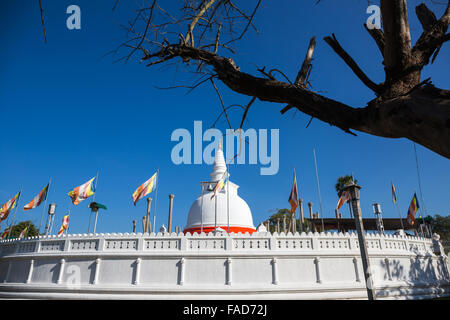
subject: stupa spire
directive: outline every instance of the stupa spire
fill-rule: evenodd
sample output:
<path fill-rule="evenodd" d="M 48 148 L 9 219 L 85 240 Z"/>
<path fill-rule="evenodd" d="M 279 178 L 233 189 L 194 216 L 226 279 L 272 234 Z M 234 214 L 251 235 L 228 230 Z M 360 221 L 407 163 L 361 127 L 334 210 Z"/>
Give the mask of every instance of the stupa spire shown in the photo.
<path fill-rule="evenodd" d="M 226 165 L 222 148 L 222 142 L 220 139 L 219 143 L 215 156 L 213 170 L 211 174 L 210 173 L 211 181 L 217 181 L 221 179 L 227 168 Z"/>

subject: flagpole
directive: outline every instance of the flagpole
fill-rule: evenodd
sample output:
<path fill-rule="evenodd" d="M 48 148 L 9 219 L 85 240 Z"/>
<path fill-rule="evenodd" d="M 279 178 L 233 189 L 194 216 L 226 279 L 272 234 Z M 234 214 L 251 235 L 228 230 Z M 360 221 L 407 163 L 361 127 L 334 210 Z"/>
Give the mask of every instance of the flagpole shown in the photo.
<path fill-rule="evenodd" d="M 67 229 L 65 230 L 66 232 L 66 237 L 68 234 L 68 232 L 70 224 L 70 208 L 69 206 L 68 213 L 68 220 Z M 63 217 L 63 222 L 64 220 L 64 215 Z"/>
<path fill-rule="evenodd" d="M 299 210 L 300 228 L 300 235 L 303 231 L 303 223 L 302 208 L 302 204 L 300 204 L 299 191 L 298 185 L 296 182 L 297 194 L 297 202 Z M 295 173 L 295 167 L 294 169 L 294 175 Z M 296 176 L 295 179 L 296 181 Z"/>
<path fill-rule="evenodd" d="M 159 168 L 158 166 L 157 172 L 157 176 L 155 192 L 155 200 L 153 216 L 153 230 L 156 234 L 156 213 L 157 195 L 157 191 L 159 188 Z"/>
<path fill-rule="evenodd" d="M 395 198 L 395 202 L 397 209 L 401 224 L 403 231 L 404 229 L 404 227 L 400 211 L 398 201 L 397 190 L 394 191 Z M 394 186 L 393 183 L 392 179 L 391 182 L 391 187 Z"/>
<path fill-rule="evenodd" d="M 215 197 L 215 214 L 214 229 L 214 234 L 216 234 L 217 224 L 217 194 Z"/>
<path fill-rule="evenodd" d="M 423 197 L 421 185 L 421 183 L 419 171 L 418 161 L 416 149 L 416 145 L 413 141 L 415 157 L 416 162 L 416 166 L 418 178 L 418 182 L 421 199 L 423 205 L 423 209 L 426 211 L 421 211 L 425 214 L 427 214 L 427 212 L 425 204 Z"/>
<path fill-rule="evenodd" d="M 93 233 L 95 234 L 96 230 L 98 215 L 98 208 L 97 208 L 95 216 L 94 227 Z M 98 169 L 97 172 L 95 187 L 95 191 L 93 197 L 93 199 L 91 203 L 95 201 L 95 196 L 97 191 L 98 177 Z M 91 214 L 92 212 L 92 207 L 91 209 Z"/>
<path fill-rule="evenodd" d="M 70 211 L 71 206 L 69 206 L 68 213 L 68 223 L 66 231 L 66 235 L 68 235 L 68 232 L 70 224 L 70 217 L 71 209 Z M 64 220 L 64 214 L 63 216 L 63 222 Z"/>
<path fill-rule="evenodd" d="M 47 200 L 48 194 L 50 189 L 51 181 L 51 177 L 50 177 L 48 185 L 48 188 L 46 196 L 44 200 L 44 205 L 42 209 L 41 219 L 40 222 L 38 231 L 38 235 L 40 235 L 41 228 L 44 214 Z"/>
<path fill-rule="evenodd" d="M 94 192 L 93 197 L 91 203 L 95 201 L 95 197 L 97 188 L 98 178 L 98 169 L 97 171 L 95 181 Z M 88 235 L 90 231 L 90 226 L 92 214 L 93 211 L 91 207 L 90 216 L 89 214 L 88 231 Z M 96 225 L 97 215 L 97 214 L 96 213 L 95 223 Z M 94 226 L 94 234 L 95 232 L 95 224 Z M 98 211 L 97 212 L 98 214 Z"/>
<path fill-rule="evenodd" d="M 319 202 L 320 206 L 320 210 L 322 226 L 322 231 L 326 231 L 324 229 L 323 215 L 322 206 L 322 204 L 320 192 L 319 178 L 318 173 L 317 165 L 316 161 L 316 157 L 315 148 L 313 148 L 314 160 L 315 165 L 316 177 L 318 189 Z"/>
<path fill-rule="evenodd" d="M 14 219 L 18 209 L 19 205 L 18 206 L 21 195 L 22 189 L 22 186 L 17 200 L 16 201 L 15 206 L 16 206 L 14 214 L 12 218 L 12 220 L 10 226 L 10 232 L 8 236 L 8 239 L 12 238 L 11 237 L 12 230 Z"/>

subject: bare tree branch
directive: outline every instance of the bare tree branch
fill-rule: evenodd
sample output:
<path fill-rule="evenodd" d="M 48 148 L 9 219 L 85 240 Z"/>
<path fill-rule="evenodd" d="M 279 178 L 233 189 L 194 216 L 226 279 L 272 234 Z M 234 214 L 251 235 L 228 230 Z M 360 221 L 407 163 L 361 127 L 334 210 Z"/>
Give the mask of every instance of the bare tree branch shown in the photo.
<path fill-rule="evenodd" d="M 298 73 L 294 83 L 297 85 L 305 86 L 307 77 L 312 66 L 312 64 L 311 64 L 314 51 L 316 44 L 316 40 L 315 36 L 310 39 L 310 40 L 307 52 L 301 68 Z"/>
<path fill-rule="evenodd" d="M 371 29 L 368 28 L 366 24 L 364 24 L 365 29 L 366 29 L 371 36 L 375 41 L 383 57 L 384 57 L 384 53 L 385 43 L 384 36 L 383 32 L 379 29 L 375 28 Z"/>
<path fill-rule="evenodd" d="M 369 79 L 367 76 L 360 68 L 357 64 L 345 50 L 341 47 L 334 34 L 332 34 L 332 37 L 325 37 L 324 39 L 332 48 L 344 61 L 352 70 L 355 74 L 364 84 L 378 95 L 380 95 L 382 90 L 382 86 L 378 85 Z"/>
<path fill-rule="evenodd" d="M 40 13 L 41 17 L 41 21 L 43 30 L 44 38 L 45 43 L 47 43 L 46 34 L 45 26 L 44 22 L 43 11 L 41 0 L 39 0 Z"/>

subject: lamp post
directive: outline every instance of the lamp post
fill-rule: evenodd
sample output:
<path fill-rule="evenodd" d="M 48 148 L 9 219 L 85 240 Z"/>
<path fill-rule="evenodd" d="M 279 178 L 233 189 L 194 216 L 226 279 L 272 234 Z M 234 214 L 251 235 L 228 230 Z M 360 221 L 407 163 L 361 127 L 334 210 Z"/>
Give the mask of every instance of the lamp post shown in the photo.
<path fill-rule="evenodd" d="M 360 192 L 361 186 L 357 185 L 352 181 L 344 186 L 344 191 L 349 192 L 351 205 L 355 221 L 358 237 L 359 244 L 364 272 L 365 279 L 367 292 L 369 300 L 376 300 L 373 283 L 366 243 L 360 205 Z"/>

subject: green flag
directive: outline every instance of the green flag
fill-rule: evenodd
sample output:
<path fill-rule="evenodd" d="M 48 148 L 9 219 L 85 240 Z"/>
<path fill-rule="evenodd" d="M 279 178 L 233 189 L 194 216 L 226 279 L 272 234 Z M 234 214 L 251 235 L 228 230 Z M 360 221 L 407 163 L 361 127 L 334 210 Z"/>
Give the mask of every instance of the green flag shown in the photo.
<path fill-rule="evenodd" d="M 89 204 L 89 208 L 90 208 L 94 211 L 98 211 L 98 209 L 102 209 L 107 210 L 107 207 L 104 205 L 96 202 L 92 202 Z"/>

